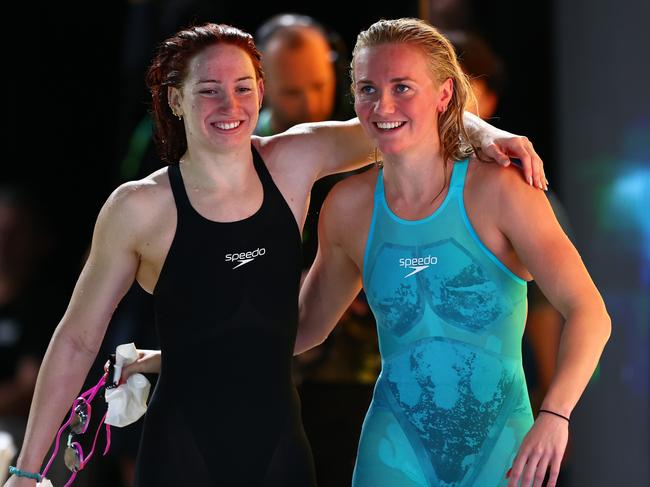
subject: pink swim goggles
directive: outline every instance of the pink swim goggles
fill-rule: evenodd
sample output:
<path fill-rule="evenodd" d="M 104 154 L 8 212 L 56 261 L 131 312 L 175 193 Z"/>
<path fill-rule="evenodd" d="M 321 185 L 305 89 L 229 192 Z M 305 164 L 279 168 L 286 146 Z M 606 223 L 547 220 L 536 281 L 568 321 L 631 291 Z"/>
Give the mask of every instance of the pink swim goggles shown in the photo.
<path fill-rule="evenodd" d="M 58 452 L 60 439 L 62 434 L 66 428 L 70 427 L 70 432 L 68 435 L 66 447 L 64 454 L 64 462 L 67 468 L 73 473 L 64 487 L 69 487 L 75 479 L 78 472 L 84 468 L 93 455 L 98 436 L 102 425 L 105 425 L 106 431 L 106 444 L 103 455 L 107 454 L 110 447 L 110 440 L 111 436 L 110 425 L 104 423 L 106 417 L 105 413 L 96 431 L 90 452 L 85 457 L 81 446 L 77 441 L 74 441 L 76 435 L 81 435 L 85 433 L 89 425 L 92 410 L 91 403 L 99 391 L 105 386 L 108 374 L 108 371 L 102 377 L 98 383 L 93 387 L 80 395 L 73 403 L 70 414 L 67 420 L 58 431 L 55 442 L 54 450 L 51 457 L 41 475 L 45 477 L 51 466 Z"/>

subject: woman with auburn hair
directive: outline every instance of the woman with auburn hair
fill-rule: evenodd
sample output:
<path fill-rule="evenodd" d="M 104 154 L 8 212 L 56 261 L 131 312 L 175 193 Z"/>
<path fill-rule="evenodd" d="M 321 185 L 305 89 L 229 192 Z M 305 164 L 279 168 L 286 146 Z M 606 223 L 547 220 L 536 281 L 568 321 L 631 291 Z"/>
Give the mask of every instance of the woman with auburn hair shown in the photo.
<path fill-rule="evenodd" d="M 112 193 L 97 218 L 91 250 L 66 312 L 52 338 L 38 378 L 25 438 L 15 471 L 6 486 L 33 486 L 46 452 L 96 356 L 113 310 L 135 280 L 154 297 L 156 326 L 164 354 L 144 350 L 128 373 L 162 371 L 146 415 L 137 464 L 137 486 L 314 486 L 313 460 L 300 420 L 299 400 L 290 373 L 298 316 L 298 294 L 301 265 L 301 236 L 310 190 L 315 180 L 331 173 L 351 170 L 367 163 L 372 148 L 357 120 L 303 125 L 273 137 L 252 137 L 264 91 L 260 56 L 250 35 L 228 25 L 207 24 L 183 29 L 162 43 L 147 74 L 157 141 L 166 166 L 143 179 L 123 184 Z M 498 158 L 510 153 L 527 161 L 525 174 L 543 185 L 543 169 L 528 140 L 486 126 L 476 122 L 476 138 Z M 68 446 L 65 463 L 74 471 L 84 467 L 81 450 Z"/>
<path fill-rule="evenodd" d="M 460 486 L 540 485 L 550 469 L 548 485 L 555 485 L 568 434 L 569 416 L 594 370 L 610 332 L 610 321 L 603 302 L 573 245 L 560 228 L 544 195 L 521 182 L 514 170 L 502 170 L 469 157 L 462 112 L 472 92 L 449 42 L 434 28 L 419 19 L 380 20 L 358 35 L 351 66 L 355 110 L 365 131 L 384 156 L 376 168 L 338 183 L 324 203 L 319 222 L 319 252 L 300 293 L 300 323 L 295 352 L 299 353 L 323 342 L 362 285 L 377 322 L 382 368 L 363 426 L 353 480 L 353 487 Z M 533 419 L 522 367 L 521 342 L 526 315 L 526 282 L 534 277 L 551 302 L 566 318 L 556 374 L 537 418 Z"/>

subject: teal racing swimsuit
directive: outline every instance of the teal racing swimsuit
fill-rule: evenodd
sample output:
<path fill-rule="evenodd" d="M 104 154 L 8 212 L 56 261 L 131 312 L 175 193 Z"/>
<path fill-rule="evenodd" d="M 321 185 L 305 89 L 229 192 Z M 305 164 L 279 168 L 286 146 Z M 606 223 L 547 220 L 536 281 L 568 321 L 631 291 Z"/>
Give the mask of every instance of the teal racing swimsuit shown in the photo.
<path fill-rule="evenodd" d="M 377 322 L 382 368 L 363 426 L 353 480 L 353 487 L 468 486 L 488 487 L 506 485 L 505 475 L 533 421 L 522 365 L 522 337 L 527 311 L 526 282 L 514 274 L 483 245 L 468 219 L 463 200 L 463 191 L 468 164 L 467 160 L 454 163 L 449 192 L 441 205 L 431 216 L 415 221 L 402 220 L 389 209 L 384 194 L 383 174 L 380 169 L 375 191 L 373 214 L 364 256 L 364 288 Z"/>

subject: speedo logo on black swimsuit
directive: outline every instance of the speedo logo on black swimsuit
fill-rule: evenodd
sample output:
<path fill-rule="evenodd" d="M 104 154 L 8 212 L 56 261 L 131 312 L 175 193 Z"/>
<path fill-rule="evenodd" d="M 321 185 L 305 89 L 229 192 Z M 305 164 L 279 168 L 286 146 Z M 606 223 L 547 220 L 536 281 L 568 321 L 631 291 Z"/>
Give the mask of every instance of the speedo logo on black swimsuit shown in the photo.
<path fill-rule="evenodd" d="M 265 255 L 267 249 L 263 248 L 257 248 L 256 250 L 252 251 L 243 252 L 228 254 L 225 255 L 225 262 L 232 262 L 237 264 L 231 269 L 235 269 L 251 262 L 257 257 Z"/>
<path fill-rule="evenodd" d="M 400 258 L 399 263 L 400 267 L 409 268 L 414 270 L 408 274 L 403 277 L 406 278 L 418 273 L 426 269 L 431 265 L 437 264 L 438 259 L 434 256 L 428 255 L 428 256 L 416 258 Z"/>

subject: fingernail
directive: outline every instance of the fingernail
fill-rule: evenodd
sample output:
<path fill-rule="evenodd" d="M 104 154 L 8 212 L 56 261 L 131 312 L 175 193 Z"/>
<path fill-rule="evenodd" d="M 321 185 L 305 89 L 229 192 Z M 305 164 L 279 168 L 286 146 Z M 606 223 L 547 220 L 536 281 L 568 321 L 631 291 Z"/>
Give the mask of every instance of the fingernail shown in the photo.
<path fill-rule="evenodd" d="M 505 476 L 506 480 L 507 479 L 509 478 L 511 474 L 512 468 L 510 468 L 507 472 Z"/>
<path fill-rule="evenodd" d="M 528 184 L 531 186 L 533 186 L 532 177 L 528 177 L 527 180 Z"/>

